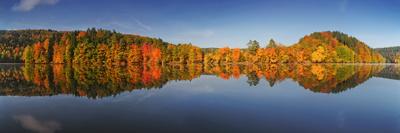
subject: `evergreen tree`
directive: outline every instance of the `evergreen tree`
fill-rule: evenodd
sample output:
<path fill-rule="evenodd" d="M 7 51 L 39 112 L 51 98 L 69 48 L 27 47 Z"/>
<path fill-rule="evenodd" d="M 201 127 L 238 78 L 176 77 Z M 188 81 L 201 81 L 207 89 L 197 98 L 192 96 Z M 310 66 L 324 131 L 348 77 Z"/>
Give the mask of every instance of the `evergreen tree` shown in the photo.
<path fill-rule="evenodd" d="M 248 49 L 248 50 L 251 54 L 255 54 L 256 52 L 260 47 L 259 42 L 258 42 L 255 40 L 251 40 L 247 43 Z"/>
<path fill-rule="evenodd" d="M 278 47 L 278 46 L 274 40 L 272 39 L 270 39 L 269 44 L 268 42 L 267 48 L 274 48 Z"/>

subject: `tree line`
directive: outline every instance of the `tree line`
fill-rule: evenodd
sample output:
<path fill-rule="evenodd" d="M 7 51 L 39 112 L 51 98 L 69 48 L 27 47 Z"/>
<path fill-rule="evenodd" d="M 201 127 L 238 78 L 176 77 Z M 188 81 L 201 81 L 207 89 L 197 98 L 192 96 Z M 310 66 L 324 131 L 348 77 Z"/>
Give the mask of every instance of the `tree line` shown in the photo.
<path fill-rule="evenodd" d="M 7 47 L 6 50 L 0 49 L 6 52 L 5 56 L 0 56 L 0 61 L 5 62 L 20 62 L 42 64 L 47 64 L 52 63 L 56 64 L 101 65 L 109 65 L 156 64 L 191 64 L 195 63 L 216 64 L 236 64 L 291 63 L 378 63 L 385 62 L 385 58 L 379 53 L 369 47 L 364 43 L 355 38 L 340 32 L 316 32 L 305 36 L 297 43 L 291 46 L 286 46 L 276 42 L 272 39 L 263 46 L 257 40 L 250 40 L 247 44 L 248 48 L 231 48 L 227 47 L 219 48 L 201 48 L 191 44 L 173 44 L 165 42 L 158 38 L 153 38 L 127 34 L 123 34 L 113 31 L 92 28 L 85 31 L 64 31 L 42 30 L 1 31 L 0 32 L 0 46 Z"/>

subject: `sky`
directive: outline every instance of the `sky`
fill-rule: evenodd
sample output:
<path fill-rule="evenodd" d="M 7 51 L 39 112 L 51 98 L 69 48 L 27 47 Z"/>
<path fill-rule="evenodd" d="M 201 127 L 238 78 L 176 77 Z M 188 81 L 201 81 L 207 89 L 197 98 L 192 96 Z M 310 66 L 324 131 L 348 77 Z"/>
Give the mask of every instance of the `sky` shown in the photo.
<path fill-rule="evenodd" d="M 400 46 L 400 0 L 0 0 L 0 29 L 6 30 L 25 29 L 85 30 L 92 27 L 113 30 L 124 33 L 141 35 L 159 38 L 172 43 L 191 43 L 201 47 L 246 47 L 246 43 L 250 40 L 258 40 L 264 47 L 270 38 L 285 45 L 291 45 L 297 42 L 302 37 L 313 32 L 324 31 L 340 31 L 358 38 L 372 47 Z"/>

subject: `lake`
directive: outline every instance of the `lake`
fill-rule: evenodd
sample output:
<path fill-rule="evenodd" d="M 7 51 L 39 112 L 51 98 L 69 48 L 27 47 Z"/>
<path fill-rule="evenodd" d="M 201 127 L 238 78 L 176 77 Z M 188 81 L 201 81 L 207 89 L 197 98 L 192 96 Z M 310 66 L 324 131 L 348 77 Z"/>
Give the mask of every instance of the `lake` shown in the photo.
<path fill-rule="evenodd" d="M 122 67 L 47 65 L 11 64 L 1 64 L 0 69 L 0 131 L 5 133 L 22 132 L 47 133 L 81 132 L 85 133 L 90 132 L 291 132 L 325 132 L 332 133 L 343 132 L 348 133 L 361 132 L 365 133 L 370 132 L 400 132 L 400 65 L 388 64 L 379 65 L 373 64 L 319 64 L 239 65 L 205 66 L 200 64 L 188 65 L 147 66 L 137 65 Z"/>

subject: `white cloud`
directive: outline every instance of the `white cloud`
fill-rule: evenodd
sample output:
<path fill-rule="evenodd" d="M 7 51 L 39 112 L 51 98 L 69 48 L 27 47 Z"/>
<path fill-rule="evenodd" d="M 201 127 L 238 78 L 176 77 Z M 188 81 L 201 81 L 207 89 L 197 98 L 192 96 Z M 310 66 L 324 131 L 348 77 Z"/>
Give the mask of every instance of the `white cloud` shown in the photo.
<path fill-rule="evenodd" d="M 147 25 L 136 19 L 137 20 L 135 20 L 138 26 L 148 31 L 151 31 L 152 30 L 151 26 Z"/>
<path fill-rule="evenodd" d="M 114 29 L 119 31 L 120 32 L 132 34 L 141 34 L 143 35 L 147 33 L 152 33 L 153 29 L 153 27 L 152 26 L 145 23 L 139 19 L 132 17 L 127 17 L 121 18 L 113 16 L 109 16 L 105 15 L 104 17 L 98 18 L 95 21 L 96 25 L 107 29 Z"/>
<path fill-rule="evenodd" d="M 20 2 L 12 7 L 12 10 L 15 11 L 25 11 L 23 12 L 29 11 L 35 8 L 36 6 L 41 5 L 53 5 L 59 2 L 59 0 L 20 0 Z"/>

